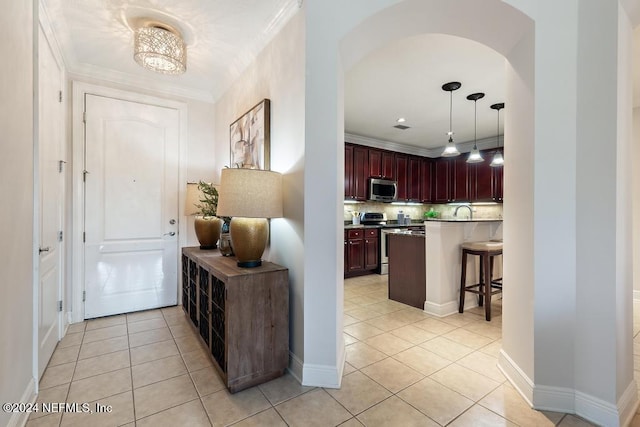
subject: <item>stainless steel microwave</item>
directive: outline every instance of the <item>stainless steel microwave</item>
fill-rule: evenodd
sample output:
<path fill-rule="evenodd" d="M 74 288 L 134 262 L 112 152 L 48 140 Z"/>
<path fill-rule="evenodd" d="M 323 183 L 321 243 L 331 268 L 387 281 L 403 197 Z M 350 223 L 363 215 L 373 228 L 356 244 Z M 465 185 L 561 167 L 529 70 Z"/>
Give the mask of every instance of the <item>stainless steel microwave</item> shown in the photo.
<path fill-rule="evenodd" d="M 381 179 L 374 178 L 370 178 L 369 183 L 369 200 L 373 201 L 388 202 L 394 202 L 397 198 L 397 183 L 396 181 Z"/>

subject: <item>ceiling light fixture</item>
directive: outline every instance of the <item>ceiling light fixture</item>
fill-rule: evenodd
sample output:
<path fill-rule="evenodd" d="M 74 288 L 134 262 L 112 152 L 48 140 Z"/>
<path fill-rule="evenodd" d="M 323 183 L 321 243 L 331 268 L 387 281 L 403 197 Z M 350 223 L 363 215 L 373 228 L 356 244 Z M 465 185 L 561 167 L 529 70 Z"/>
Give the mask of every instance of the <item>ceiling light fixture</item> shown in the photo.
<path fill-rule="evenodd" d="M 472 149 L 466 162 L 469 163 L 479 163 L 484 161 L 477 147 L 477 100 L 482 98 L 486 95 L 483 93 L 475 93 L 467 96 L 467 99 L 474 101 L 474 145 Z"/>
<path fill-rule="evenodd" d="M 447 134 L 449 138 L 444 150 L 440 156 L 447 157 L 454 157 L 460 154 L 452 138 L 453 134 L 452 127 L 452 93 L 461 87 L 461 82 L 450 82 L 443 85 L 442 88 L 444 90 L 450 92 L 450 122 L 449 131 Z"/>
<path fill-rule="evenodd" d="M 504 103 L 497 103 L 490 106 L 491 109 L 497 110 L 497 132 L 496 136 L 498 143 L 498 148 L 500 148 L 500 137 L 499 139 L 500 129 L 499 125 L 500 119 L 500 110 L 504 107 Z M 504 159 L 502 153 L 498 150 L 497 150 L 490 164 L 491 167 L 499 167 L 504 165 Z"/>
<path fill-rule="evenodd" d="M 134 36 L 134 58 L 137 63 L 143 67 L 159 73 L 175 75 L 181 74 L 186 71 L 186 45 L 180 33 L 176 30 L 168 25 L 156 22 L 152 22 L 137 29 Z"/>

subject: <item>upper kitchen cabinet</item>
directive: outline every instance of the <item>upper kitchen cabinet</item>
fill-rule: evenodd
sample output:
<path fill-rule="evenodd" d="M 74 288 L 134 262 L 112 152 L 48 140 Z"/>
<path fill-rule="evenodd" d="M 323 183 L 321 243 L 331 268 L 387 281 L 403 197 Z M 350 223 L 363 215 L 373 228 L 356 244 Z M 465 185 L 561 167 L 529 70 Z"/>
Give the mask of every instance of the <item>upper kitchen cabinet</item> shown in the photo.
<path fill-rule="evenodd" d="M 365 201 L 367 196 L 367 183 L 369 171 L 368 164 L 368 151 L 366 147 L 359 146 L 355 145 L 345 144 L 345 200 L 352 200 Z"/>
<path fill-rule="evenodd" d="M 469 165 L 469 177 L 471 201 L 479 201 L 477 202 L 491 201 L 502 202 L 502 175 L 503 167 L 491 167 L 490 164 L 496 150 L 483 150 L 481 153 L 485 161 L 483 162 Z"/>
<path fill-rule="evenodd" d="M 368 152 L 369 160 L 369 177 L 395 180 L 395 168 L 394 153 L 389 151 L 370 148 Z"/>
<path fill-rule="evenodd" d="M 439 158 L 434 161 L 433 168 L 432 194 L 434 203 L 444 203 L 462 201 L 470 201 L 469 182 L 469 168 L 466 162 L 466 156 L 459 156 L 454 158 Z"/>
<path fill-rule="evenodd" d="M 395 158 L 395 165 L 397 185 L 397 201 L 406 201 L 408 196 L 408 155 L 404 154 L 396 153 Z"/>
<path fill-rule="evenodd" d="M 396 178 L 398 186 L 398 192 L 397 197 L 398 201 L 404 201 L 419 202 L 421 196 L 420 161 L 421 157 L 399 153 L 395 153 L 395 160 Z"/>
<path fill-rule="evenodd" d="M 424 157 L 420 159 L 420 201 L 424 203 L 430 203 L 433 201 L 432 194 L 432 173 L 433 165 L 434 161 L 430 158 Z"/>

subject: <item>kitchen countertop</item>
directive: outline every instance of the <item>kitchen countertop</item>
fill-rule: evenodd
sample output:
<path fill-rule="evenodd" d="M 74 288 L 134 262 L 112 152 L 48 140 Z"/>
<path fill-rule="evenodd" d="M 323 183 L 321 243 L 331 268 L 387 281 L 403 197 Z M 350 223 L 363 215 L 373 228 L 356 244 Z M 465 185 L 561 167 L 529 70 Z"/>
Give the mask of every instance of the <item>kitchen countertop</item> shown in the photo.
<path fill-rule="evenodd" d="M 349 222 L 345 222 L 344 227 L 346 229 L 371 228 L 398 228 L 417 227 L 424 226 L 424 221 L 415 221 L 414 223 L 412 220 L 412 223 L 407 225 L 400 225 L 396 223 L 390 222 L 386 224 L 380 224 L 366 225 L 360 224 L 358 225 L 354 225 Z M 486 218 L 470 219 L 466 218 L 462 219 L 450 218 L 435 218 L 433 219 L 426 219 L 425 221 L 432 222 L 461 222 L 465 223 L 474 222 L 502 222 L 502 219 L 494 219 Z"/>

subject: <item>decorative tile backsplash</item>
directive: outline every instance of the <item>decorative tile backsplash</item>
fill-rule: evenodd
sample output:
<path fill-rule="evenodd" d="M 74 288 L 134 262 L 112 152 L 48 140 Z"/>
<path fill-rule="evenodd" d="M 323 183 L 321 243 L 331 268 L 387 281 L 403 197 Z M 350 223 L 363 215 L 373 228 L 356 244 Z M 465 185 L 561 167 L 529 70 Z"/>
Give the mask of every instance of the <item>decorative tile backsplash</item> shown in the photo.
<path fill-rule="evenodd" d="M 452 218 L 457 205 L 439 204 L 405 205 L 399 205 L 386 203 L 370 202 L 365 202 L 361 203 L 344 203 L 344 221 L 352 221 L 353 213 L 358 212 L 385 212 L 389 221 L 393 221 L 397 219 L 397 215 L 401 211 L 405 216 L 409 215 L 413 221 L 420 221 L 424 220 L 424 213 L 429 211 L 432 207 L 438 214 L 438 218 Z M 502 204 L 472 204 L 473 214 L 473 219 L 502 219 L 503 208 Z M 468 218 L 468 209 L 463 208 L 459 210 L 458 217 L 463 218 Z"/>

